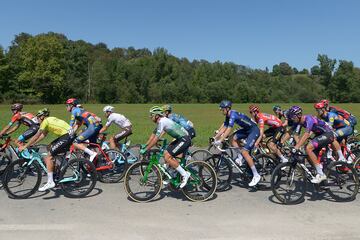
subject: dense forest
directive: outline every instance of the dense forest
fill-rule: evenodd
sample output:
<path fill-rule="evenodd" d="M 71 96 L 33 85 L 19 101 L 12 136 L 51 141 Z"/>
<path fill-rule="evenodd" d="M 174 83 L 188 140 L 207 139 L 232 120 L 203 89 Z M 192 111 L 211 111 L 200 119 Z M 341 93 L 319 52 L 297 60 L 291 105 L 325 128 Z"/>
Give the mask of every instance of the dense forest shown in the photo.
<path fill-rule="evenodd" d="M 185 58 L 178 58 L 172 55 L 164 48 L 158 48 L 152 51 L 148 49 L 136 49 L 132 47 L 109 49 L 105 43 L 92 44 L 81 40 L 75 41 L 70 40 L 62 34 L 51 32 L 34 36 L 26 33 L 17 34 L 8 49 L 0 48 L 0 102 L 7 103 L 18 101 L 25 103 L 63 103 L 67 97 L 76 97 L 85 102 L 104 103 L 145 103 L 152 102 L 185 103 L 214 103 L 226 98 L 238 103 L 251 102 L 313 102 L 321 98 L 328 98 L 334 102 L 360 102 L 360 69 L 355 67 L 351 61 L 331 59 L 326 54 L 319 54 L 317 58 L 318 64 L 309 69 L 297 69 L 284 62 L 274 65 L 272 69 L 253 69 L 230 62 L 209 62 L 205 60 L 196 60 L 190 61 Z"/>

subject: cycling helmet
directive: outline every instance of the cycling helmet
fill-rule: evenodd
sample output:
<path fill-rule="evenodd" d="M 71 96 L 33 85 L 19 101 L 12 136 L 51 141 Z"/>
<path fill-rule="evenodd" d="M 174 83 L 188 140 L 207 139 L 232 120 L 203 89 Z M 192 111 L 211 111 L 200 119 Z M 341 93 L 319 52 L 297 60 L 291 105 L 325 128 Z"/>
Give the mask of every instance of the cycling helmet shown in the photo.
<path fill-rule="evenodd" d="M 293 106 L 289 109 L 288 113 L 288 117 L 291 118 L 295 117 L 293 116 L 298 116 L 298 117 L 302 115 L 302 108 L 298 106 Z"/>
<path fill-rule="evenodd" d="M 256 105 L 250 105 L 249 107 L 249 111 L 255 113 L 259 113 L 260 111 L 259 107 Z"/>
<path fill-rule="evenodd" d="M 39 110 L 36 115 L 38 117 L 44 116 L 47 117 L 50 115 L 50 112 L 48 108 L 44 108 L 40 110 Z"/>
<path fill-rule="evenodd" d="M 67 100 L 66 103 L 67 105 L 71 105 L 76 106 L 80 104 L 79 100 L 75 98 L 71 98 Z"/>
<path fill-rule="evenodd" d="M 323 103 L 325 108 L 327 108 L 329 105 L 329 100 L 325 99 L 324 99 L 319 102 Z"/>
<path fill-rule="evenodd" d="M 232 106 L 232 102 L 228 100 L 225 100 L 221 101 L 221 102 L 219 106 L 221 109 L 226 108 L 231 108 Z"/>
<path fill-rule="evenodd" d="M 273 109 L 274 112 L 281 111 L 281 107 L 279 105 L 275 105 L 274 104 Z"/>
<path fill-rule="evenodd" d="M 114 108 L 113 106 L 107 105 L 109 106 L 105 106 L 103 109 L 104 112 L 113 112 Z"/>
<path fill-rule="evenodd" d="M 163 105 L 162 107 L 163 111 L 167 111 L 172 112 L 172 106 L 168 104 L 167 105 Z"/>
<path fill-rule="evenodd" d="M 12 105 L 11 106 L 11 111 L 18 110 L 16 111 L 21 111 L 23 109 L 23 105 L 20 103 L 16 103 Z"/>
<path fill-rule="evenodd" d="M 315 109 L 321 109 L 325 108 L 325 104 L 322 102 L 318 102 L 320 103 L 315 103 L 314 106 Z"/>
<path fill-rule="evenodd" d="M 151 115 L 158 115 L 163 116 L 164 112 L 162 108 L 158 106 L 153 106 L 149 111 Z"/>

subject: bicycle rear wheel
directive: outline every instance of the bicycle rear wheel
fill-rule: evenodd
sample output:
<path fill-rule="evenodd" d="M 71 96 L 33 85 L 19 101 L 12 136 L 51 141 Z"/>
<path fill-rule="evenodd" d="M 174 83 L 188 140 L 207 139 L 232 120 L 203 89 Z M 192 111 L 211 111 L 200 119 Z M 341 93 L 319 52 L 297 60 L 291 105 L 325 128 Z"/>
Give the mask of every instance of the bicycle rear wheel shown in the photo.
<path fill-rule="evenodd" d="M 140 155 L 141 145 L 139 144 L 135 144 L 137 145 L 132 145 L 127 148 L 124 153 L 127 158 L 129 164 L 131 164 L 140 160 Z"/>
<path fill-rule="evenodd" d="M 301 202 L 304 198 L 306 191 L 306 177 L 304 171 L 298 165 L 294 166 L 292 162 L 285 162 L 287 163 L 282 163 L 277 166 L 274 170 L 271 177 L 271 188 L 274 195 L 281 203 L 288 204 L 293 204 Z"/>
<path fill-rule="evenodd" d="M 217 177 L 214 169 L 207 163 L 203 161 L 192 161 L 185 166 L 185 169 L 191 173 L 191 175 L 186 185 L 182 190 L 183 194 L 190 200 L 196 202 L 201 201 L 205 201 L 211 198 L 215 192 L 217 187 Z"/>
<path fill-rule="evenodd" d="M 162 177 L 159 168 L 154 165 L 150 167 L 149 162 L 145 162 L 137 162 L 130 166 L 126 172 L 125 177 L 125 189 L 131 199 L 137 202 L 146 202 L 150 201 L 156 197 L 160 193 L 162 186 Z"/>
<path fill-rule="evenodd" d="M 327 182 L 326 180 L 325 185 L 330 196 L 337 201 L 351 201 L 355 199 L 359 189 L 359 181 L 357 173 L 353 167 L 348 164 L 344 162 L 331 162 L 327 167 L 325 173 L 327 177 Z"/>
<path fill-rule="evenodd" d="M 28 161 L 24 159 L 17 159 L 8 165 L 4 172 L 3 177 L 3 186 L 8 195 L 13 198 L 20 199 L 24 199 L 29 197 L 37 191 L 41 182 L 42 176 L 41 168 L 38 163 L 34 161 L 31 165 L 28 165 Z"/>
<path fill-rule="evenodd" d="M 217 187 L 216 191 L 224 191 L 228 189 L 231 183 L 232 179 L 232 165 L 229 160 L 220 154 L 215 154 L 204 161 L 209 164 L 215 171 L 217 178 Z"/>
<path fill-rule="evenodd" d="M 86 159 L 70 159 L 66 164 L 61 170 L 59 178 L 59 182 L 60 186 L 64 192 L 64 195 L 71 198 L 80 198 L 84 197 L 90 193 L 94 188 L 96 184 L 97 177 L 97 173 L 95 167 L 92 162 Z"/>
<path fill-rule="evenodd" d="M 6 168 L 11 162 L 10 158 L 9 158 L 5 152 L 0 152 L 0 177 L 3 174 Z"/>
<path fill-rule="evenodd" d="M 107 183 L 116 183 L 120 181 L 124 176 L 128 165 L 126 157 L 120 152 L 116 150 L 110 149 L 109 150 L 105 150 L 104 152 L 108 157 L 111 161 L 111 162 L 107 161 L 104 156 L 100 157 L 97 161 L 97 168 L 103 166 L 108 166 L 112 164 L 112 168 L 101 170 L 98 171 L 99 180 L 102 182 Z"/>
<path fill-rule="evenodd" d="M 213 155 L 212 154 L 210 151 L 203 149 L 199 149 L 197 150 L 196 150 L 190 154 L 191 158 L 191 160 L 196 161 L 204 161 Z"/>

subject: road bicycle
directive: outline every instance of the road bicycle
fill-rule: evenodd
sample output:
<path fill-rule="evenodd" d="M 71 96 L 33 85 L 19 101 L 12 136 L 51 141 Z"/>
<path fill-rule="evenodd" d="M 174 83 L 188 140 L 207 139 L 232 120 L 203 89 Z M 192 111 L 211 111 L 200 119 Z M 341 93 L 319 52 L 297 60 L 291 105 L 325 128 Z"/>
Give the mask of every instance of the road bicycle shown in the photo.
<path fill-rule="evenodd" d="M 159 151 L 152 151 L 147 155 L 148 159 L 144 161 L 137 162 L 129 167 L 125 175 L 125 189 L 131 199 L 137 202 L 147 202 L 156 198 L 160 192 L 164 184 L 168 185 L 171 190 L 178 190 L 181 183 L 181 175 L 175 170 L 160 163 L 160 160 L 163 156 L 166 144 L 166 139 Z M 207 163 L 203 161 L 191 161 L 187 163 L 186 158 L 182 157 L 183 158 L 178 158 L 181 166 L 191 174 L 186 186 L 179 190 L 191 201 L 205 201 L 211 198 L 216 190 L 217 180 L 216 174 L 213 168 Z"/>

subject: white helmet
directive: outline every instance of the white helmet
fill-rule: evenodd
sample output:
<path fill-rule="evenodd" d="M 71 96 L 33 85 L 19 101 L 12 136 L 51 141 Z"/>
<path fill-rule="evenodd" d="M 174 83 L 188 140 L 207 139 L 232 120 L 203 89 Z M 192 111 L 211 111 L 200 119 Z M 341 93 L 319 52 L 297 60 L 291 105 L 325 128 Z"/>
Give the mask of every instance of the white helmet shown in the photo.
<path fill-rule="evenodd" d="M 106 105 L 103 109 L 104 112 L 113 112 L 114 109 L 115 108 L 109 105 L 107 107 Z"/>

